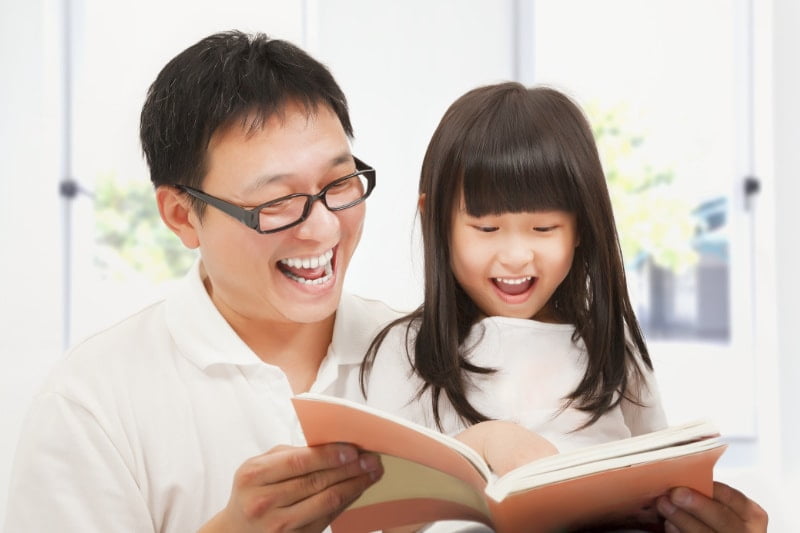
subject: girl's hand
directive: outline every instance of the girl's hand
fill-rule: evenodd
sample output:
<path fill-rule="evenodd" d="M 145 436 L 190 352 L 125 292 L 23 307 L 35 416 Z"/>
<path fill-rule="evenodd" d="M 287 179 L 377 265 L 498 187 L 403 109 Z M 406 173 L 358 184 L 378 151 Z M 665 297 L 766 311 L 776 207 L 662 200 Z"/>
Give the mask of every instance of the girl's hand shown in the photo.
<path fill-rule="evenodd" d="M 236 472 L 228 505 L 201 529 L 199 533 L 234 532 L 238 533 L 284 531 L 321 532 L 342 511 L 381 476 L 382 468 L 378 456 L 359 452 L 355 447 L 344 444 L 332 444 L 314 447 L 278 446 L 264 454 L 247 460 Z"/>
<path fill-rule="evenodd" d="M 481 454 L 494 473 L 502 475 L 515 468 L 540 458 L 558 453 L 556 447 L 546 439 L 531 431 L 515 423 L 497 420 L 492 420 L 473 425 L 462 432 L 456 438 L 467 444 Z"/>
<path fill-rule="evenodd" d="M 683 487 L 672 489 L 669 494 L 660 498 L 657 504 L 658 511 L 666 520 L 665 529 L 666 533 L 709 533 L 713 532 L 738 533 L 765 533 L 767 529 L 768 516 L 764 509 L 740 492 L 722 483 L 714 482 L 713 499 Z"/>

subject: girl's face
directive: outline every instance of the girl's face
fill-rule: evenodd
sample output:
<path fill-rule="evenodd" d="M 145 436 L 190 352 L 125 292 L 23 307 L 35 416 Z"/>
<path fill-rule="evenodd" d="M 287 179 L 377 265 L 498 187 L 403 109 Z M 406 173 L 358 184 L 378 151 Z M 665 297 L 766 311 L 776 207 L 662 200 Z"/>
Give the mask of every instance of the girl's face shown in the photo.
<path fill-rule="evenodd" d="M 571 267 L 578 240 L 575 214 L 560 210 L 513 213 L 475 217 L 468 215 L 463 204 L 455 210 L 450 242 L 451 250 L 451 268 L 459 284 L 485 315 L 535 319 L 544 322 L 557 322 L 558 318 L 550 302 L 552 295 L 566 277 Z"/>

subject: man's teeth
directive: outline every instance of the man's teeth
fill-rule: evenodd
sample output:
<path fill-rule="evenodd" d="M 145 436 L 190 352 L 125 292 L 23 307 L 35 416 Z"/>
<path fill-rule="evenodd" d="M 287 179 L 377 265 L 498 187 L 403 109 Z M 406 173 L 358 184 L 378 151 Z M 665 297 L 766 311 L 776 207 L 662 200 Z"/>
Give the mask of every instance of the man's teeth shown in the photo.
<path fill-rule="evenodd" d="M 324 276 L 316 279 L 309 279 L 300 277 L 290 272 L 283 272 L 286 276 L 295 281 L 307 285 L 318 285 L 327 282 L 332 276 L 332 268 L 329 263 L 324 266 Z"/>
<path fill-rule="evenodd" d="M 289 258 L 280 260 L 279 262 L 291 268 L 315 269 L 320 267 L 324 267 L 324 275 L 315 279 L 309 279 L 301 277 L 292 272 L 285 271 L 283 272 L 286 276 L 295 281 L 307 285 L 318 285 L 327 282 L 332 276 L 332 272 L 331 260 L 334 252 L 330 250 L 319 256 L 311 258 Z"/>
<path fill-rule="evenodd" d="M 510 279 L 512 278 L 495 278 L 496 282 L 512 285 L 517 285 L 525 283 L 531 280 L 532 276 L 527 277 L 519 278 Z"/>
<path fill-rule="evenodd" d="M 330 261 L 333 256 L 333 251 L 330 250 L 319 256 L 311 258 L 289 258 L 280 260 L 280 263 L 292 268 L 317 268 L 321 266 L 326 266 L 330 264 Z"/>

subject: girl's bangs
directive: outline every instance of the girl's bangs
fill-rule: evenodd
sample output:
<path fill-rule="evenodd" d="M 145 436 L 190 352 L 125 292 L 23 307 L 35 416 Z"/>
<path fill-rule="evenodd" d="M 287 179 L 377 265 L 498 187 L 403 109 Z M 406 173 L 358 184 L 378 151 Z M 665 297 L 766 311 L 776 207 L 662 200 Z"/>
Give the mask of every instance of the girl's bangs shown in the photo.
<path fill-rule="evenodd" d="M 549 143 L 530 137 L 531 132 L 522 132 L 523 135 L 504 138 L 484 138 L 480 146 L 467 146 L 463 153 L 464 157 L 462 169 L 462 190 L 467 213 L 471 216 L 495 215 L 510 212 L 514 213 L 547 210 L 575 211 L 576 202 L 574 188 L 569 185 L 572 181 L 568 167 L 556 143 Z"/>

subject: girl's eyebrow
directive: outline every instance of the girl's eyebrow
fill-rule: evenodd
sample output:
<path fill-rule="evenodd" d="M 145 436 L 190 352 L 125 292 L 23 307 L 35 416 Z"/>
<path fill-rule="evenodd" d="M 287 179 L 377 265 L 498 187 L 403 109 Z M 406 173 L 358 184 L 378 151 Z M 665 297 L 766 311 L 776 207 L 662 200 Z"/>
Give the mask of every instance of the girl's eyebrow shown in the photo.
<path fill-rule="evenodd" d="M 267 174 L 258 177 L 243 190 L 243 194 L 251 194 L 272 183 L 280 181 L 295 175 L 295 173 L 289 172 L 290 173 Z M 349 152 L 344 152 L 332 158 L 329 162 L 329 168 L 333 168 L 353 160 L 353 155 Z"/>

